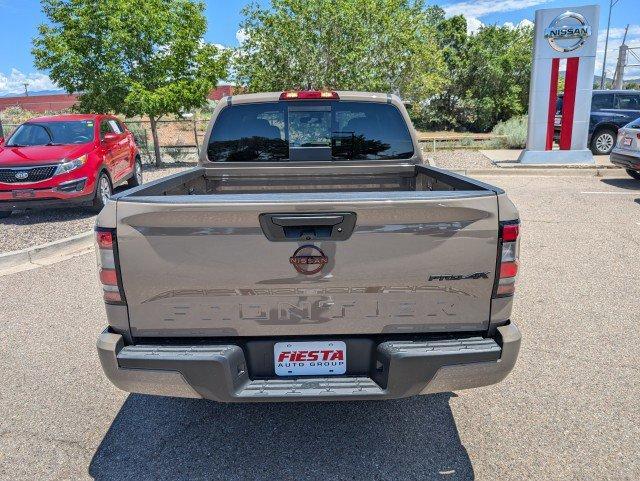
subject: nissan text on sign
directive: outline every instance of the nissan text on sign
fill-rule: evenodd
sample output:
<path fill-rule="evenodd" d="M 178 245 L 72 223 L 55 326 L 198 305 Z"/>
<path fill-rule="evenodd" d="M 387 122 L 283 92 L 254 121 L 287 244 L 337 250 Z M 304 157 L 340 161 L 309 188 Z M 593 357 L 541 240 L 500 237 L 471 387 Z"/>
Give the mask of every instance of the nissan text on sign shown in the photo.
<path fill-rule="evenodd" d="M 519 161 L 523 163 L 535 164 L 554 163 L 594 163 L 592 153 L 587 147 L 588 131 L 597 44 L 599 13 L 599 5 L 590 6 L 536 10 L 535 29 L 529 105 L 529 117 L 527 147 L 520 156 Z M 564 97 L 562 116 L 562 124 L 559 142 L 559 150 L 553 150 L 554 125 L 559 75 L 562 60 L 566 62 Z"/>

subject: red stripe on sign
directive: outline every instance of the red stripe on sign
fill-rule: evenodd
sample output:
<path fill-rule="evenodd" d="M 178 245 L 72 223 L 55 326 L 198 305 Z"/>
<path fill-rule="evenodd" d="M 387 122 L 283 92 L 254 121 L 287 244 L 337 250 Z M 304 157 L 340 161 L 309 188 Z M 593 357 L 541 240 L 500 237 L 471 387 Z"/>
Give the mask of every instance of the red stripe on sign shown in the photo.
<path fill-rule="evenodd" d="M 551 71 L 550 90 L 548 110 L 548 114 L 545 150 L 552 150 L 554 133 L 555 128 L 554 124 L 557 99 L 557 94 L 559 70 L 559 58 L 554 58 L 552 61 Z"/>
<path fill-rule="evenodd" d="M 563 102 L 562 117 L 562 122 L 559 145 L 561 150 L 570 150 L 572 139 L 572 131 L 574 115 L 576 91 L 579 65 L 579 57 L 567 58 L 567 68 L 565 78 L 565 86 Z"/>

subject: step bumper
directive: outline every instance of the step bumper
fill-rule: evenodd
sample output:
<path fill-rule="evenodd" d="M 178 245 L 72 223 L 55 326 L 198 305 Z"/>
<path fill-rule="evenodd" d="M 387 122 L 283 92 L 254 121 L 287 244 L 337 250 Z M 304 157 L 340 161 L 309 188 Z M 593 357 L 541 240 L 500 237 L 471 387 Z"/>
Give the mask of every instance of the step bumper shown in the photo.
<path fill-rule="evenodd" d="M 512 323 L 498 328 L 496 338 L 464 337 L 441 340 L 409 341 L 389 341 L 378 344 L 369 376 L 289 378 L 250 380 L 244 353 L 239 345 L 185 345 L 177 346 L 143 345 L 125 346 L 121 335 L 106 331 L 101 334 L 97 344 L 99 357 L 105 374 L 115 386 L 125 391 L 146 394 L 209 399 L 222 402 L 252 402 L 366 400 L 394 399 L 416 395 L 459 390 L 495 384 L 505 378 L 515 365 L 519 350 L 521 336 L 516 326 Z"/>

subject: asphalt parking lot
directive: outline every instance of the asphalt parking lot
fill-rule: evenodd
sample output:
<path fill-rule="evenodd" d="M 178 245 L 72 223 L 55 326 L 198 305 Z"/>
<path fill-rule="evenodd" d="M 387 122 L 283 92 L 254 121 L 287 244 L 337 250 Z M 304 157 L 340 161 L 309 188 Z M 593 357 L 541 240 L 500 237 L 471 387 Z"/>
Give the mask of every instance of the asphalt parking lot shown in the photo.
<path fill-rule="evenodd" d="M 237 405 L 126 394 L 115 389 L 102 375 L 93 344 L 105 321 L 93 255 L 84 255 L 49 266 L 0 277 L 0 349 L 3 367 L 0 374 L 0 479 L 355 479 L 545 479 L 640 479 L 640 328 L 640 183 L 622 175 L 618 178 L 511 176 L 482 177 L 485 181 L 504 187 L 520 209 L 522 220 L 521 270 L 513 319 L 524 333 L 520 357 L 512 374 L 499 385 L 474 390 L 386 402 Z"/>

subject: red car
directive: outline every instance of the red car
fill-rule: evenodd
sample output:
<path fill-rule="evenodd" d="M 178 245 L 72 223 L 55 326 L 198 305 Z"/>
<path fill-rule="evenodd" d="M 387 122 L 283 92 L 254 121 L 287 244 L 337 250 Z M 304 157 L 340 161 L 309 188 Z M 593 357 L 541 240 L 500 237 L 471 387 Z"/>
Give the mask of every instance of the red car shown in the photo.
<path fill-rule="evenodd" d="M 125 183 L 134 186 L 142 184 L 142 167 L 140 155 L 132 134 L 117 117 L 106 115 L 60 115 L 32 119 L 19 126 L 6 141 L 0 138 L 0 217 L 8 217 L 13 209 L 44 208 L 73 205 L 90 205 L 98 212 L 110 197 L 114 188 Z"/>

